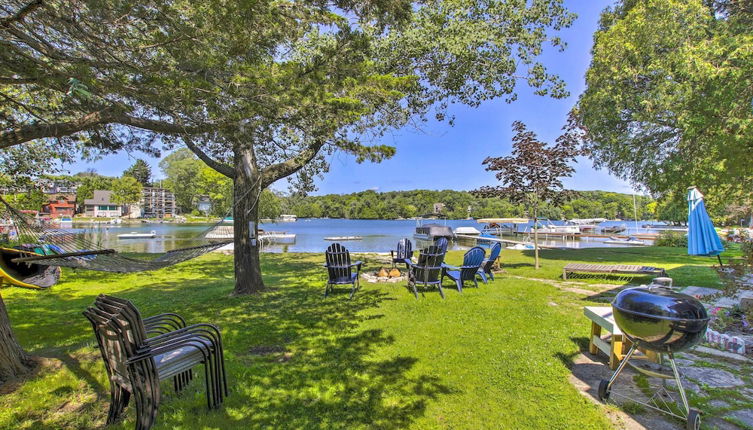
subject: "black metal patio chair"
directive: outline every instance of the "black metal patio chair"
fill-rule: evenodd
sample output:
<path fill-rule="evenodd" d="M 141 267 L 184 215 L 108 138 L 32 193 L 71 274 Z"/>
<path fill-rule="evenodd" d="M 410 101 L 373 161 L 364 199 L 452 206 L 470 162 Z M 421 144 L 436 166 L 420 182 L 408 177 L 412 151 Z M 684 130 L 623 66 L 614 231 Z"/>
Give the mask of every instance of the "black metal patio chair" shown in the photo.
<path fill-rule="evenodd" d="M 332 291 L 334 285 L 344 285 L 351 284 L 352 286 L 350 297 L 352 299 L 356 291 L 360 286 L 359 276 L 363 262 L 359 261 L 351 262 L 349 251 L 342 245 L 338 243 L 333 243 L 325 251 L 325 267 L 327 268 L 328 278 L 325 290 L 325 298 Z"/>
<path fill-rule="evenodd" d="M 501 243 L 497 242 L 491 246 L 490 253 L 489 257 L 483 260 L 479 269 L 478 274 L 482 279 L 484 283 L 487 283 L 487 275 L 493 281 L 494 279 L 493 266 L 500 256 L 501 249 L 502 247 Z"/>
<path fill-rule="evenodd" d="M 476 277 L 483 261 L 485 252 L 482 248 L 477 246 L 472 248 L 465 253 L 462 266 L 458 267 L 447 265 L 443 265 L 443 269 L 441 278 L 447 277 L 454 281 L 456 284 L 458 291 L 462 293 L 462 288 L 465 281 L 473 281 L 476 287 L 478 287 Z"/>
<path fill-rule="evenodd" d="M 410 263 L 411 263 L 413 254 L 412 243 L 409 238 L 404 238 L 398 242 L 396 250 L 391 250 L 390 252 L 392 260 L 392 267 L 394 268 L 397 263 L 405 264 L 407 268 Z"/>
<path fill-rule="evenodd" d="M 135 399 L 137 420 L 136 429 L 149 429 L 154 423 L 160 401 L 160 380 L 173 378 L 177 390 L 181 390 L 190 379 L 192 368 L 200 364 L 204 364 L 206 380 L 207 400 L 209 408 L 217 408 L 228 394 L 220 333 L 215 326 L 208 324 L 196 324 L 173 329 L 181 324 L 182 318 L 173 314 L 165 314 L 147 319 L 149 324 L 142 320 L 135 307 L 129 302 L 105 296 L 99 296 L 94 306 L 83 312 L 92 324 L 111 384 L 111 404 L 107 424 L 113 423 L 120 418 L 131 397 Z M 152 337 L 147 337 L 148 333 L 162 333 Z"/>
<path fill-rule="evenodd" d="M 408 267 L 408 286 L 412 288 L 415 296 L 418 300 L 418 293 L 417 286 L 428 287 L 432 287 L 436 286 L 439 290 L 441 297 L 445 298 L 441 283 L 441 278 L 443 270 L 442 264 L 445 257 L 445 251 L 439 246 L 432 245 L 420 251 L 418 258 L 417 263 L 410 263 Z"/>

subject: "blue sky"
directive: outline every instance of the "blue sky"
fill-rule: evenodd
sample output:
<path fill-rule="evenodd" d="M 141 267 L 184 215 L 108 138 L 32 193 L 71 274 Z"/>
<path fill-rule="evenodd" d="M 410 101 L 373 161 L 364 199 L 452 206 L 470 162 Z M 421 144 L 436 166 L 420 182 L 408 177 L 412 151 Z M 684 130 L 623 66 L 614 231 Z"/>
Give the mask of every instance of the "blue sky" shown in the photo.
<path fill-rule="evenodd" d="M 567 8 L 579 15 L 571 28 L 560 33 L 568 45 L 564 53 L 551 49 L 545 51 L 543 60 L 549 69 L 563 78 L 571 95 L 566 99 L 558 100 L 534 95 L 525 85 L 519 86 L 519 99 L 509 105 L 501 100 L 488 102 L 475 109 L 457 105 L 452 111 L 456 118 L 453 128 L 446 123 L 430 122 L 420 132 L 410 129 L 397 130 L 385 137 L 383 142 L 397 146 L 397 153 L 393 158 L 378 164 L 366 163 L 358 165 L 351 156 L 340 153 L 329 156 L 330 171 L 317 181 L 318 190 L 315 194 L 355 192 L 370 189 L 381 191 L 417 189 L 445 189 L 468 190 L 496 182 L 492 173 L 484 171 L 482 164 L 484 157 L 508 155 L 511 149 L 511 122 L 521 120 L 544 141 L 551 142 L 559 135 L 567 114 L 584 88 L 584 76 L 590 62 L 590 48 L 601 10 L 613 2 L 605 0 L 566 0 Z M 589 160 L 582 159 L 577 162 L 575 175 L 565 181 L 566 187 L 578 190 L 604 190 L 632 193 L 631 185 L 603 171 L 596 171 Z M 92 167 L 103 175 L 118 176 L 137 158 L 143 158 L 152 165 L 155 178 L 161 176 L 158 166 L 159 160 L 140 153 L 130 154 L 121 153 L 109 156 L 93 163 L 78 163 L 69 167 L 71 174 Z M 287 188 L 284 180 L 273 187 L 283 190 Z"/>

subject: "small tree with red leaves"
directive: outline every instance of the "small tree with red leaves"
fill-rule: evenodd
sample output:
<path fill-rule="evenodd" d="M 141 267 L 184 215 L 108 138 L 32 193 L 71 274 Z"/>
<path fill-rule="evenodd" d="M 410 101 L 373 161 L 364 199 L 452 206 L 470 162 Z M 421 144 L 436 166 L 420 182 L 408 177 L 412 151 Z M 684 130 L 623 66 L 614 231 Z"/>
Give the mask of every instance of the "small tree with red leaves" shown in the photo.
<path fill-rule="evenodd" d="M 473 191 L 474 195 L 485 197 L 506 197 L 512 202 L 524 204 L 534 218 L 534 244 L 535 268 L 539 269 L 538 223 L 537 222 L 540 204 L 546 201 L 557 207 L 569 198 L 570 192 L 564 189 L 561 178 L 571 177 L 575 169 L 569 164 L 575 161 L 576 157 L 582 154 L 579 143 L 583 132 L 570 117 L 562 135 L 557 138 L 555 145 L 551 146 L 538 140 L 536 134 L 526 128 L 525 124 L 519 121 L 513 122 L 513 129 L 516 133 L 513 139 L 513 150 L 511 156 L 501 157 L 487 157 L 483 162 L 487 171 L 494 171 L 501 185 L 493 186 L 485 186 Z"/>

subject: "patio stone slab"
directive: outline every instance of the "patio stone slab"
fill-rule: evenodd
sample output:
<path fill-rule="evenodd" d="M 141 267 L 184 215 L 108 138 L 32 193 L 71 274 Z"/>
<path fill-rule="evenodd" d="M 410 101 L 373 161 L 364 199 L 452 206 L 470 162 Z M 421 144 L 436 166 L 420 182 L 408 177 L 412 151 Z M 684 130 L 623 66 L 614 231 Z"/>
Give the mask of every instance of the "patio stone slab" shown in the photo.
<path fill-rule="evenodd" d="M 734 418 L 745 424 L 745 425 L 749 427 L 753 427 L 753 410 L 749 409 L 745 409 L 743 410 L 739 410 L 728 413 L 726 416 Z"/>
<path fill-rule="evenodd" d="M 707 296 L 718 294 L 722 291 L 716 289 L 704 287 L 689 286 L 681 290 L 682 293 L 701 298 Z"/>
<path fill-rule="evenodd" d="M 714 368 L 704 367 L 680 367 L 680 371 L 682 375 L 690 379 L 692 379 L 713 388 L 731 388 L 745 385 L 745 382 L 740 378 L 728 371 Z"/>

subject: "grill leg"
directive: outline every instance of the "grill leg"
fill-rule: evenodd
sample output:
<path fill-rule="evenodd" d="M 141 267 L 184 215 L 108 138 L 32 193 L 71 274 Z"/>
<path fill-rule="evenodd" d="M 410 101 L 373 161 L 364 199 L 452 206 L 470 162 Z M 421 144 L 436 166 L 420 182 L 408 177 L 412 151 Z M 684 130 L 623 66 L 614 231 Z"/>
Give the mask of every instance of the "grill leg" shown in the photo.
<path fill-rule="evenodd" d="M 681 381 L 680 376 L 678 369 L 676 365 L 674 356 L 672 352 L 667 353 L 673 372 L 674 376 L 682 402 L 686 412 L 686 416 L 690 414 L 690 408 L 687 399 L 685 391 Z"/>
<path fill-rule="evenodd" d="M 608 382 L 607 390 L 610 390 L 614 382 L 619 375 L 623 370 L 627 364 L 629 360 L 633 354 L 637 349 L 637 345 L 635 342 L 631 347 L 626 355 L 619 364 L 617 368 Z"/>

